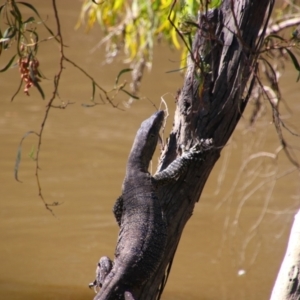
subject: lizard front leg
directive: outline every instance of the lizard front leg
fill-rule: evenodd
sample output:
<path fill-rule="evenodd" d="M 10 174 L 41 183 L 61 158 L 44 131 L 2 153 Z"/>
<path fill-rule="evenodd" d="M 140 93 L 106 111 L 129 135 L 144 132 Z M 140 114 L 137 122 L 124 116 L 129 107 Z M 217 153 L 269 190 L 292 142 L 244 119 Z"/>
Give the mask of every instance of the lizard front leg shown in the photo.
<path fill-rule="evenodd" d="M 186 152 L 184 148 L 182 155 L 174 160 L 166 169 L 153 175 L 152 179 L 156 184 L 161 185 L 165 184 L 173 180 L 177 180 L 179 176 L 185 172 L 189 164 L 194 161 L 200 159 L 199 155 L 205 150 L 209 148 L 212 143 L 212 139 L 204 139 L 206 140 L 201 139 L 199 143 L 196 144 Z"/>

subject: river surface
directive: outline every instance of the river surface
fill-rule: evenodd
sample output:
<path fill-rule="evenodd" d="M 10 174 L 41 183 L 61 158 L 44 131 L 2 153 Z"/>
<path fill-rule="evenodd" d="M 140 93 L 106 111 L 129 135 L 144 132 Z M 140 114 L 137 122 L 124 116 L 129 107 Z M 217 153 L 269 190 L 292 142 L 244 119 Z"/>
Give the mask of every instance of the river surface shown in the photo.
<path fill-rule="evenodd" d="M 60 206 L 53 208 L 54 216 L 45 209 L 39 197 L 35 174 L 35 162 L 28 156 L 31 151 L 36 151 L 37 139 L 36 135 L 28 135 L 23 144 L 19 175 L 21 183 L 14 180 L 14 165 L 20 140 L 25 133 L 31 130 L 38 131 L 44 117 L 46 104 L 52 95 L 54 74 L 58 73 L 59 47 L 54 41 L 40 43 L 39 56 L 41 70 L 48 79 L 43 79 L 41 84 L 47 96 L 44 102 L 36 90 L 31 89 L 29 98 L 21 91 L 14 101 L 9 101 L 20 83 L 17 67 L 1 74 L 0 81 L 1 100 L 0 105 L 0 260 L 0 299 L 45 300 L 92 299 L 95 293 L 86 286 L 93 280 L 97 261 L 103 254 L 113 257 L 118 228 L 111 211 L 115 200 L 120 194 L 128 154 L 137 129 L 142 121 L 155 111 L 155 104 L 158 108 L 162 95 L 168 104 L 170 115 L 165 133 L 165 138 L 170 130 L 175 106 L 174 96 L 183 81 L 179 73 L 165 73 L 179 66 L 179 54 L 168 49 L 166 45 L 157 45 L 152 71 L 146 73 L 141 93 L 147 98 L 128 105 L 128 95 L 119 93 L 116 98 L 120 110 L 108 105 L 98 105 L 92 108 L 81 106 L 90 103 L 92 84 L 88 79 L 66 62 L 58 94 L 64 102 L 75 102 L 64 109 L 51 109 L 44 131 L 40 156 L 40 182 L 44 198 L 48 203 L 59 202 Z M 264 116 L 254 127 L 249 129 L 247 115 L 242 119 L 210 177 L 192 217 L 185 228 L 166 289 L 162 300 L 190 300 L 268 299 L 284 253 L 293 217 L 300 205 L 300 192 L 299 175 L 281 151 L 276 160 L 270 156 L 280 147 L 266 102 Z M 80 1 L 58 1 L 66 56 L 76 62 L 86 70 L 107 90 L 111 89 L 118 73 L 124 66 L 121 58 L 111 65 L 103 65 L 103 50 L 90 51 L 100 39 L 100 30 L 96 27 L 87 35 L 82 28 L 74 30 L 81 5 Z M 281 81 L 284 99 L 290 108 L 283 107 L 283 117 L 293 130 L 300 129 L 299 85 L 295 83 L 297 74 L 292 70 L 287 68 Z M 55 29 L 51 1 L 29 1 L 35 5 L 48 25 Z M 300 140 L 283 131 L 291 146 L 300 147 Z M 41 39 L 49 35 L 42 30 Z M 11 52 L 3 57 L 12 57 Z M 1 69 L 5 58 L 1 58 Z M 153 159 L 153 170 L 157 162 Z"/>

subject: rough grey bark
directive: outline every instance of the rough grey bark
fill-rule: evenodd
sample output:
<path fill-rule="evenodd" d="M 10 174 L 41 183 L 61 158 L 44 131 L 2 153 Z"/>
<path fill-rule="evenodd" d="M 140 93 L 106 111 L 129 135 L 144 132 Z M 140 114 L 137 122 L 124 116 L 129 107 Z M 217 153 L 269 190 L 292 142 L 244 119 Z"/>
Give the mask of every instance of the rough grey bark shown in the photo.
<path fill-rule="evenodd" d="M 168 229 L 166 250 L 162 261 L 152 278 L 137 289 L 138 300 L 152 300 L 157 298 L 161 282 L 166 279 L 165 274 L 171 264 L 185 224 L 191 216 L 196 202 L 198 201 L 207 179 L 222 150 L 236 126 L 248 102 L 255 76 L 257 53 L 262 43 L 266 26 L 274 4 L 274 0 L 224 0 L 219 8 L 199 16 L 199 25 L 194 41 L 192 52 L 193 58 L 189 60 L 188 67 L 183 87 L 178 97 L 173 128 L 165 148 L 162 154 L 159 170 L 163 170 L 177 157 L 180 145 L 191 145 L 201 139 L 213 138 L 213 148 L 203 154 L 203 160 L 190 166 L 188 172 L 175 183 L 171 183 L 158 188 L 158 193 L 167 221 Z M 258 36 L 261 29 L 262 35 Z"/>
<path fill-rule="evenodd" d="M 188 67 L 183 87 L 178 97 L 173 128 L 161 160 L 160 170 L 165 168 L 177 155 L 180 144 L 188 145 L 202 138 L 212 138 L 214 148 L 206 153 L 203 161 L 191 166 L 185 178 L 181 178 L 174 184 L 168 185 L 159 189 L 159 196 L 167 219 L 168 229 L 168 235 L 167 246 L 163 261 L 153 277 L 145 286 L 141 287 L 139 299 L 152 300 L 156 298 L 158 288 L 165 275 L 165 271 L 172 260 L 177 248 L 184 226 L 193 213 L 194 205 L 198 201 L 209 174 L 220 155 L 220 151 L 224 147 L 236 126 L 245 108 L 250 96 L 256 66 L 257 52 L 260 48 L 264 35 L 265 29 L 274 5 L 274 0 L 224 0 L 220 7 L 199 17 L 199 28 L 196 34 L 192 51 L 194 58 L 189 60 Z M 195 76 L 199 73 L 199 60 L 200 54 L 205 61 L 204 74 L 199 77 Z M 258 36 L 261 29 L 262 35 Z"/>
<path fill-rule="evenodd" d="M 291 232 L 287 249 L 286 253 L 279 272 L 271 295 L 271 300 L 296 300 L 300 298 L 300 209 L 295 217 Z"/>

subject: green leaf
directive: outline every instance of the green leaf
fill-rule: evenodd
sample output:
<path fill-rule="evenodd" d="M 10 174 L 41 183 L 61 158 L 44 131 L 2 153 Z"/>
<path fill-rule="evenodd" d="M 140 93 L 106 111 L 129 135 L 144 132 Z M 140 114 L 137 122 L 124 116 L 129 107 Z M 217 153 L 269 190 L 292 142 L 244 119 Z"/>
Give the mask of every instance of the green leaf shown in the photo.
<path fill-rule="evenodd" d="M 92 94 L 91 101 L 94 101 L 95 92 L 96 86 L 95 82 L 93 80 L 92 82 Z"/>
<path fill-rule="evenodd" d="M 121 89 L 121 91 L 122 91 L 131 97 L 137 100 L 141 99 L 140 98 L 125 90 L 126 89 Z"/>
<path fill-rule="evenodd" d="M 2 10 L 6 5 L 6 4 L 2 5 L 0 7 L 0 15 L 2 11 Z"/>
<path fill-rule="evenodd" d="M 285 49 L 289 55 L 294 65 L 295 69 L 299 72 L 296 82 L 298 82 L 300 78 L 300 66 L 298 61 L 294 54 L 293 55 L 292 51 L 287 48 L 285 48 Z"/>
<path fill-rule="evenodd" d="M 19 24 L 22 24 L 22 17 L 21 13 L 18 8 L 16 4 L 15 5 L 15 1 L 12 1 L 11 3 L 14 9 L 15 10 L 10 10 L 11 14 L 15 17 Z"/>
<path fill-rule="evenodd" d="M 116 87 L 122 74 L 124 74 L 124 73 L 132 71 L 134 69 L 128 68 L 124 69 L 122 69 L 117 76 L 115 82 L 115 87 Z"/>
<path fill-rule="evenodd" d="M 30 17 L 25 21 L 24 20 L 23 24 L 34 22 L 35 22 L 35 21 L 34 17 Z"/>
<path fill-rule="evenodd" d="M 81 106 L 84 107 L 88 108 L 93 107 L 100 104 L 97 103 L 91 104 L 88 104 L 82 103 Z"/>
<path fill-rule="evenodd" d="M 21 145 L 18 147 L 16 160 L 14 170 L 15 180 L 21 182 L 23 182 L 18 179 L 18 174 L 21 158 L 21 154 L 22 148 L 21 150 Z"/>
<path fill-rule="evenodd" d="M 285 41 L 285 39 L 278 35 L 274 34 L 271 34 L 267 36 L 266 35 L 265 40 L 273 38 L 276 38 L 282 41 Z"/>
<path fill-rule="evenodd" d="M 2 69 L 0 69 L 0 72 L 4 72 L 5 71 L 9 68 L 10 68 L 13 63 L 16 56 L 15 54 L 10 60 L 8 64 Z"/>
<path fill-rule="evenodd" d="M 222 1 L 220 0 L 214 0 L 210 1 L 210 2 L 208 6 L 208 8 L 213 9 L 213 8 L 217 8 L 221 5 Z"/>
<path fill-rule="evenodd" d="M 40 15 L 34 6 L 28 3 L 24 2 L 15 2 L 17 3 L 25 6 L 32 10 L 40 19 L 43 23 L 43 24 L 50 34 L 58 41 L 59 41 L 57 37 L 56 38 L 55 35 L 52 31 L 43 21 Z"/>
<path fill-rule="evenodd" d="M 30 158 L 35 161 L 35 156 L 34 158 L 35 150 L 34 146 L 33 144 L 31 150 L 29 154 L 29 158 Z"/>
<path fill-rule="evenodd" d="M 35 14 L 41 19 L 41 18 L 38 12 L 34 6 L 28 3 L 24 2 L 17 2 L 15 3 L 21 4 L 27 7 L 33 11 L 34 11 Z"/>
<path fill-rule="evenodd" d="M 42 99 L 45 100 L 45 95 L 41 87 L 36 79 L 34 80 L 33 81 L 34 85 L 38 90 L 41 95 Z"/>
<path fill-rule="evenodd" d="M 49 79 L 42 73 L 43 72 L 38 69 L 37 70 L 37 73 L 39 77 L 47 80 Z"/>
<path fill-rule="evenodd" d="M 187 69 L 186 65 L 185 67 L 183 67 L 181 68 L 168 71 L 164 72 L 167 73 L 171 73 L 180 72 L 184 70 L 185 69 Z"/>
<path fill-rule="evenodd" d="M 4 43 L 10 40 L 10 38 L 1 38 L 0 41 L 0 43 Z"/>
<path fill-rule="evenodd" d="M 29 131 L 25 133 L 20 142 L 19 146 L 17 150 L 17 155 L 14 170 L 14 174 L 15 180 L 21 182 L 18 177 L 18 173 L 21 160 L 22 148 L 22 144 L 24 140 L 28 135 L 33 134 L 37 134 L 35 135 L 40 136 L 34 131 Z"/>
<path fill-rule="evenodd" d="M 11 26 L 12 27 L 7 28 L 3 34 L 3 38 L 10 39 L 15 36 L 15 35 L 17 31 L 15 27 Z"/>
<path fill-rule="evenodd" d="M 37 88 L 41 95 L 43 100 L 45 99 L 45 96 L 43 91 L 41 87 L 38 82 L 39 81 L 37 77 L 36 77 L 34 72 L 30 66 L 29 69 L 29 74 L 32 81 L 35 87 Z M 30 61 L 31 59 L 31 53 L 30 55 Z"/>

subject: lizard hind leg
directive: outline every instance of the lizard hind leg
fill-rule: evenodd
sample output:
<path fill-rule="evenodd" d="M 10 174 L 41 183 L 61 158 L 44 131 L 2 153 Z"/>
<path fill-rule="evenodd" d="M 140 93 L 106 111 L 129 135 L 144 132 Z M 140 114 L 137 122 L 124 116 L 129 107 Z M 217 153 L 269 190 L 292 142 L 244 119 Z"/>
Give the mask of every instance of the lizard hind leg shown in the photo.
<path fill-rule="evenodd" d="M 113 263 L 108 256 L 104 256 L 102 257 L 101 257 L 97 265 L 96 272 L 96 277 L 95 281 L 89 284 L 90 289 L 91 288 L 94 287 L 95 293 L 99 292 L 96 290 L 100 288 L 101 288 L 106 277 L 110 272 L 113 266 Z"/>
<path fill-rule="evenodd" d="M 110 272 L 113 266 L 113 263 L 108 256 L 104 256 L 100 258 L 96 271 L 96 279 L 98 283 L 99 286 L 102 287 L 102 285 L 106 277 Z"/>
<path fill-rule="evenodd" d="M 118 197 L 114 205 L 113 210 L 114 215 L 117 222 L 120 228 L 121 225 L 121 221 L 123 212 L 123 199 L 121 195 L 120 197 Z"/>

